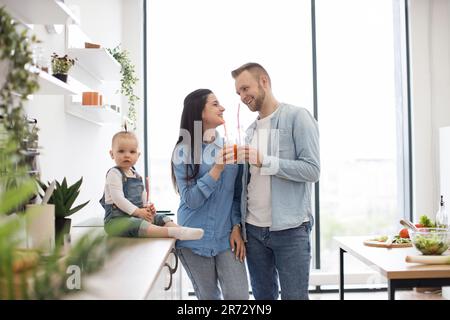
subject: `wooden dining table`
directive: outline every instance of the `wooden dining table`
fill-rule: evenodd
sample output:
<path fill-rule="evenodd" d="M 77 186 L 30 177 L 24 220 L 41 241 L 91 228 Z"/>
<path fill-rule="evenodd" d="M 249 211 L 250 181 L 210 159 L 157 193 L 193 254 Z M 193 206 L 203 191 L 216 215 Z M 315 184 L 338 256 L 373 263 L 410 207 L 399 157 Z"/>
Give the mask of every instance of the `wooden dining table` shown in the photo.
<path fill-rule="evenodd" d="M 370 236 L 347 236 L 345 237 L 335 237 L 334 239 L 338 245 L 339 249 L 339 296 L 342 301 L 344 298 L 344 253 L 350 254 L 373 269 L 377 271 L 387 279 L 388 289 L 388 300 L 395 300 L 395 290 L 401 288 L 428 287 L 437 287 L 450 285 L 450 265 L 437 265 L 409 263 L 405 262 L 406 255 L 421 255 L 414 247 L 400 248 L 383 248 L 371 247 L 364 245 L 364 241 L 370 238 Z M 449 250 L 443 255 L 450 255 Z"/>

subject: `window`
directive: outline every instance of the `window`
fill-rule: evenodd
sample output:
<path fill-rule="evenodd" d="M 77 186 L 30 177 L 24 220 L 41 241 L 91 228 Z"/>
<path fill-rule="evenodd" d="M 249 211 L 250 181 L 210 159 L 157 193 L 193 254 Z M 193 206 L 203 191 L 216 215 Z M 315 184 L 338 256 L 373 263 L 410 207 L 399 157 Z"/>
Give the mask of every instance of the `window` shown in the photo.
<path fill-rule="evenodd" d="M 406 159 L 403 155 L 403 144 L 406 125 L 403 121 L 404 110 L 401 46 L 400 10 L 399 1 L 385 0 L 342 0 L 338 1 L 316 0 L 318 116 L 320 125 L 321 145 L 320 214 L 321 271 L 338 271 L 338 251 L 332 240 L 334 236 L 356 235 L 395 234 L 400 227 L 398 220 L 407 214 L 404 198 L 407 193 L 404 181 L 403 169 Z"/>
<path fill-rule="evenodd" d="M 237 113 L 239 98 L 235 92 L 234 81 L 231 76 L 231 71 L 243 64 L 251 61 L 260 63 L 267 69 L 272 79 L 274 94 L 280 100 L 308 108 L 312 112 L 312 89 L 310 0 L 289 0 L 275 1 L 248 0 L 244 1 L 234 0 L 219 1 L 201 0 L 161 0 L 148 2 L 147 16 L 148 26 L 147 32 L 148 64 L 147 106 L 148 142 L 152 198 L 156 203 L 158 208 L 177 211 L 179 200 L 171 185 L 170 168 L 171 153 L 177 140 L 184 97 L 190 92 L 199 88 L 208 88 L 212 90 L 226 110 L 224 115 L 228 132 L 237 127 Z M 256 114 L 251 113 L 245 105 L 241 104 L 240 113 L 241 125 L 245 128 L 256 118 Z"/>

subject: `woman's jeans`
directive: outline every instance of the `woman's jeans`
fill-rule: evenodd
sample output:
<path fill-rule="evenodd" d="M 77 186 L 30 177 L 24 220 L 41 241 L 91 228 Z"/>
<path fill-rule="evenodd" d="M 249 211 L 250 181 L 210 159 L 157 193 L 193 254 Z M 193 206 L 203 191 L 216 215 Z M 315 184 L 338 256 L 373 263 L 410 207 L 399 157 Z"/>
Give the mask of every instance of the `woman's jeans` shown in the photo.
<path fill-rule="evenodd" d="M 245 264 L 239 260 L 235 259 L 235 254 L 229 249 L 218 254 L 212 257 L 206 257 L 195 254 L 188 248 L 178 248 L 177 253 L 192 283 L 196 295 L 199 300 L 218 300 L 222 299 L 229 300 L 248 300 L 249 296 L 249 291 L 247 275 Z M 220 290 L 218 285 L 220 283 Z"/>
<path fill-rule="evenodd" d="M 252 291 L 256 300 L 274 300 L 278 299 L 279 292 L 278 279 L 281 287 L 281 298 L 284 300 L 290 299 L 303 300 L 308 300 L 308 293 L 311 253 L 310 242 L 311 222 L 305 222 L 300 227 L 278 231 L 269 231 L 269 227 L 257 227 L 246 223 L 247 240 L 247 263 L 251 281 Z"/>

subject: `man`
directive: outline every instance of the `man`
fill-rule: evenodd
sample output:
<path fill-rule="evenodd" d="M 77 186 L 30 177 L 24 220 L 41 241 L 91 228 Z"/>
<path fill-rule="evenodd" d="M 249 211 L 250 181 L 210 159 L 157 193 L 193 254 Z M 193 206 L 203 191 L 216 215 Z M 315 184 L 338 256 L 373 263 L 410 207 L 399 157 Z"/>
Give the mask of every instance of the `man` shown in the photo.
<path fill-rule="evenodd" d="M 241 205 L 242 216 L 241 225 L 247 248 L 247 261 L 254 298 L 260 300 L 277 300 L 279 291 L 278 280 L 281 285 L 281 299 L 308 299 L 309 274 L 311 255 L 310 236 L 313 220 L 311 205 L 312 183 L 318 181 L 320 172 L 319 147 L 319 135 L 317 122 L 306 109 L 278 102 L 271 91 L 271 80 L 266 70 L 258 63 L 248 63 L 233 71 L 232 76 L 235 80 L 236 92 L 252 112 L 258 112 L 258 119 L 246 130 L 246 146 L 239 148 L 238 158 L 250 164 L 244 165 Z"/>

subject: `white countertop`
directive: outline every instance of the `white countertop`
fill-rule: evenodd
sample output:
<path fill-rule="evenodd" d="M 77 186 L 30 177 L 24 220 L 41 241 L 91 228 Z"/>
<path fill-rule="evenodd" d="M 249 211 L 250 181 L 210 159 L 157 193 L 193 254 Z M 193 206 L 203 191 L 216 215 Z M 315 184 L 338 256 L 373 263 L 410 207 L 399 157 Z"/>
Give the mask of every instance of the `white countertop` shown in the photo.
<path fill-rule="evenodd" d="M 121 243 L 123 241 L 124 246 L 114 251 L 112 255 L 106 259 L 105 264 L 101 270 L 82 278 L 82 291 L 70 295 L 65 298 L 70 299 L 144 299 L 151 288 L 160 270 L 168 257 L 175 242 L 175 239 L 163 238 L 120 238 Z M 104 228 L 86 227 L 73 227 L 71 233 L 73 242 L 84 233 L 94 230 L 101 230 Z"/>

